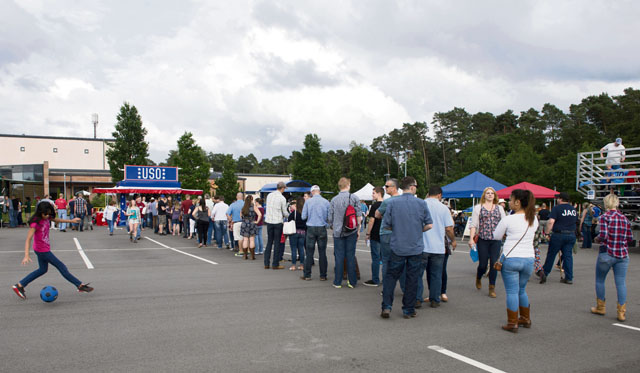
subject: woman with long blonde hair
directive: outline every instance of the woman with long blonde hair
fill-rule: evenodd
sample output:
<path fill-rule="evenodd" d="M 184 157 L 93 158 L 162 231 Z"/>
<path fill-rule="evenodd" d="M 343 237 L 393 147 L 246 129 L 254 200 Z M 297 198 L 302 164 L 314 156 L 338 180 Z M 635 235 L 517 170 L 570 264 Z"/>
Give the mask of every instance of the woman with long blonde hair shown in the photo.
<path fill-rule="evenodd" d="M 487 186 L 484 190 L 480 199 L 480 203 L 473 208 L 471 225 L 469 246 L 472 247 L 475 243 L 477 234 L 477 247 L 479 259 L 475 283 L 478 290 L 482 289 L 481 279 L 487 269 L 488 261 L 490 265 L 489 278 L 489 297 L 495 298 L 497 296 L 495 292 L 495 285 L 497 272 L 493 267 L 498 260 L 501 247 L 501 237 L 494 237 L 493 233 L 498 224 L 505 216 L 505 212 L 502 206 L 498 204 L 499 200 L 495 189 Z"/>

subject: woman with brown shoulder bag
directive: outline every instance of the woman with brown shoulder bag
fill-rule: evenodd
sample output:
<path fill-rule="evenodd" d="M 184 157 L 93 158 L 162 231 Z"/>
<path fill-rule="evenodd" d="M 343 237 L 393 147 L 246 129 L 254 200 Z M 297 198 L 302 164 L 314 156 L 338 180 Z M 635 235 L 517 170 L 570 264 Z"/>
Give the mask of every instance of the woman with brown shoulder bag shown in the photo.
<path fill-rule="evenodd" d="M 501 328 L 514 333 L 518 331 L 518 326 L 531 328 L 530 309 L 530 304 L 526 290 L 527 283 L 533 271 L 535 254 L 533 245 L 535 233 L 538 227 L 535 210 L 535 199 L 529 190 L 515 189 L 511 195 L 509 204 L 514 213 L 503 218 L 498 225 L 493 233 L 494 238 L 500 238 L 506 235 L 504 246 L 504 253 L 495 264 L 494 269 L 500 271 L 502 276 L 506 293 L 507 318 L 509 322 Z"/>

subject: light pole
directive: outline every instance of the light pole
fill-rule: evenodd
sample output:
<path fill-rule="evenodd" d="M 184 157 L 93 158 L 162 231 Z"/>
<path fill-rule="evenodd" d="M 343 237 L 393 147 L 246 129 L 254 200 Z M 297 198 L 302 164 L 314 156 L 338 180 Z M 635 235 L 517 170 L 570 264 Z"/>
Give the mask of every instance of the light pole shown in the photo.
<path fill-rule="evenodd" d="M 407 174 L 407 163 L 409 155 L 413 153 L 413 151 L 411 150 L 405 150 L 404 154 L 405 156 L 405 166 L 404 175 L 406 178 Z"/>
<path fill-rule="evenodd" d="M 98 119 L 98 115 L 99 114 L 96 113 L 92 114 L 92 121 L 94 128 L 94 139 L 97 138 L 97 131 Z"/>

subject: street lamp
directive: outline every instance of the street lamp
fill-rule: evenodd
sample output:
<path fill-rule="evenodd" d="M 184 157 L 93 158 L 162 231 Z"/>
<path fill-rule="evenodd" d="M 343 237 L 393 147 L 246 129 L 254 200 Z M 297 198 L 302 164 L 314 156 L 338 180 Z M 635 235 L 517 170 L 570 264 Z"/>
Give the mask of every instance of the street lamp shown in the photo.
<path fill-rule="evenodd" d="M 92 121 L 94 128 L 94 139 L 97 138 L 97 131 L 98 119 L 98 115 L 99 114 L 96 113 L 92 114 Z"/>
<path fill-rule="evenodd" d="M 404 175 L 406 178 L 407 174 L 407 163 L 409 155 L 413 153 L 413 151 L 411 150 L 405 150 L 404 154 L 405 156 L 405 166 Z"/>

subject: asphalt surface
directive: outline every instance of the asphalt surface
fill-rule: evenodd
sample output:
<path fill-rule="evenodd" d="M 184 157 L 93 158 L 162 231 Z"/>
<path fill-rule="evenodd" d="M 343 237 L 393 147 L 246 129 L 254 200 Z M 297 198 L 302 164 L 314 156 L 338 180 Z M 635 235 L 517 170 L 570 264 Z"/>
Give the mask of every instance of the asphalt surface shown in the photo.
<path fill-rule="evenodd" d="M 497 282 L 498 299 L 488 298 L 486 277 L 481 292 L 474 287 L 475 265 L 470 261 L 465 244 L 449 259 L 449 302 L 436 309 L 422 307 L 414 319 L 403 319 L 399 286 L 390 320 L 380 319 L 381 287 L 332 288 L 333 260 L 331 239 L 329 249 L 329 282 L 319 282 L 317 264 L 313 269 L 313 281 L 300 281 L 301 271 L 264 270 L 261 256 L 255 261 L 245 261 L 224 249 L 196 247 L 194 240 L 143 233 L 144 239 L 135 245 L 121 229 L 111 238 L 101 226 L 90 232 L 51 232 L 52 249 L 75 276 L 95 287 L 93 294 L 78 293 L 54 268 L 26 288 L 28 300 L 20 300 L 10 287 L 38 265 L 20 266 L 27 229 L 0 229 L 0 281 L 4 287 L 0 301 L 0 372 L 39 372 L 46 371 L 87 372 L 141 371 L 292 372 L 438 371 L 477 372 L 481 369 L 432 349 L 438 346 L 498 370 L 510 372 L 560 372 L 639 371 L 640 361 L 640 331 L 614 326 L 616 296 L 612 272 L 607 279 L 607 316 L 592 315 L 588 309 L 595 303 L 594 274 L 597 250 L 581 250 L 574 258 L 574 285 L 560 284 L 560 272 L 555 269 L 544 286 L 532 279 L 528 286 L 533 327 L 512 335 L 499 327 L 506 321 L 504 288 L 500 277 Z M 640 270 L 634 264 L 639 252 L 633 251 L 627 277 L 628 299 L 627 325 L 640 329 Z M 363 281 L 370 279 L 370 258 L 364 240 L 359 240 L 357 254 Z M 39 298 L 39 290 L 46 285 L 54 285 L 61 293 L 54 303 L 44 303 Z M 88 269 L 72 238 L 76 238 L 95 269 Z M 212 264 L 184 253 L 217 263 Z"/>

